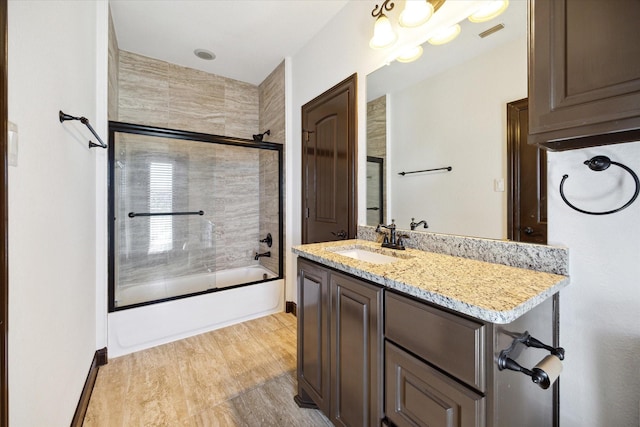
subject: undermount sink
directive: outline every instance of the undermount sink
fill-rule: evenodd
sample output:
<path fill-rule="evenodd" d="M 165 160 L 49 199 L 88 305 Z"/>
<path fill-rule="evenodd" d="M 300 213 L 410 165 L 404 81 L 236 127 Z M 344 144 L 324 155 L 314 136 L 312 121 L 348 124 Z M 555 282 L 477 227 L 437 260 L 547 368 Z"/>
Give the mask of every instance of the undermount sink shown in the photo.
<path fill-rule="evenodd" d="M 376 264 L 385 264 L 395 262 L 401 260 L 402 258 L 387 255 L 361 248 L 351 248 L 347 249 L 344 249 L 332 251 L 335 253 L 344 256 L 349 257 L 354 259 L 371 263 Z"/>

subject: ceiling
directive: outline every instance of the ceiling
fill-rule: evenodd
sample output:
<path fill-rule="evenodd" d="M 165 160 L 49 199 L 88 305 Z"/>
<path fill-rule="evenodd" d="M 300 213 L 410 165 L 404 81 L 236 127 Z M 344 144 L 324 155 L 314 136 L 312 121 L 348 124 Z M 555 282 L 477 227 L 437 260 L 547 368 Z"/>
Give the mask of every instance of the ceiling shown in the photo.
<path fill-rule="evenodd" d="M 191 68 L 258 85 L 288 56 L 293 56 L 345 6 L 348 0 L 109 0 L 119 49 Z M 209 61 L 201 59 L 193 53 L 195 49 L 205 49 L 215 53 L 216 59 Z"/>

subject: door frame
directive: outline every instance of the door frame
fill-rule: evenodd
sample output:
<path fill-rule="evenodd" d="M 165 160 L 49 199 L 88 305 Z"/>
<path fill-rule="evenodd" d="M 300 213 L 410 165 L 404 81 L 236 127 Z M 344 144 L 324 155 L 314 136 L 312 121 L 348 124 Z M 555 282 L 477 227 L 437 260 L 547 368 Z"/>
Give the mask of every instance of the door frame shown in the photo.
<path fill-rule="evenodd" d="M 357 231 L 357 200 L 358 196 L 357 189 L 357 161 L 358 157 L 357 148 L 357 73 L 355 73 L 302 106 L 301 111 L 301 141 L 301 185 L 301 231 L 302 243 L 306 242 L 307 236 L 307 232 L 305 219 L 305 210 L 307 193 L 305 184 L 305 180 L 307 164 L 305 155 L 306 149 L 304 122 L 305 113 L 307 109 L 311 110 L 319 104 L 323 103 L 327 98 L 331 98 L 340 93 L 347 91 L 349 92 L 348 108 L 348 119 L 349 125 L 348 136 L 349 154 L 350 158 L 348 158 L 349 174 L 348 190 L 350 199 L 348 225 L 348 234 L 347 238 L 351 239 L 355 238 Z"/>
<path fill-rule="evenodd" d="M 538 225 L 543 228 L 539 230 L 544 237 L 544 241 L 534 241 L 530 239 L 523 238 L 522 225 L 522 162 L 523 138 L 527 135 L 523 136 L 519 117 L 521 112 L 529 109 L 529 97 L 507 103 L 507 210 L 507 239 L 530 243 L 547 244 L 548 233 L 547 228 L 546 205 L 544 209 L 545 216 L 543 220 L 540 219 L 542 214 L 542 203 L 546 203 L 546 187 L 542 186 L 546 180 L 546 169 L 541 170 L 541 159 L 537 158 L 538 186 L 538 196 L 537 205 Z M 538 156 L 546 156 L 545 151 L 541 148 L 537 148 Z M 539 196 L 543 190 L 545 195 L 542 200 Z M 527 143 L 527 147 L 533 147 Z"/>
<path fill-rule="evenodd" d="M 0 50 L 0 71 L 1 75 L 0 82 L 0 158 L 0 185 L 2 193 L 0 197 L 0 214 L 3 218 L 0 222 L 0 233 L 2 240 L 0 247 L 0 310 L 2 314 L 0 320 L 1 324 L 0 341 L 0 426 L 5 427 L 9 425 L 8 418 L 8 320 L 8 200 L 7 140 L 8 136 L 8 102 L 7 95 L 8 59 L 7 36 L 8 32 L 7 19 L 8 0 L 0 0 Z"/>
<path fill-rule="evenodd" d="M 524 108 L 528 108 L 528 98 L 524 98 L 519 100 L 507 103 L 507 185 L 508 189 L 507 198 L 507 238 L 513 241 L 515 236 L 514 229 L 520 226 L 520 182 L 518 178 L 520 173 L 519 166 L 519 148 L 520 124 L 518 120 L 518 112 Z"/>

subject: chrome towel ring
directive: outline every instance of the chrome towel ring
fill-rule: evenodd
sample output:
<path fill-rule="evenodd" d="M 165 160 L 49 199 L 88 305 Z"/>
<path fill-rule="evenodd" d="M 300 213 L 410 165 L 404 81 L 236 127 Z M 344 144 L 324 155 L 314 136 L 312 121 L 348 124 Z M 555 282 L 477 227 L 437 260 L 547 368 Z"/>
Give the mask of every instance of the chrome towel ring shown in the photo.
<path fill-rule="evenodd" d="M 596 156 L 591 159 L 584 162 L 591 170 L 598 171 L 606 170 L 611 164 L 619 166 L 628 172 L 633 178 L 635 182 L 635 190 L 634 194 L 630 200 L 622 206 L 616 209 L 600 212 L 593 212 L 584 210 L 577 207 L 568 201 L 564 194 L 563 187 L 568 175 L 564 174 L 560 184 L 560 194 L 563 200 L 568 206 L 577 211 L 585 214 L 594 215 L 604 215 L 616 213 L 630 206 L 637 198 L 640 192 L 640 180 L 634 171 L 625 165 L 611 160 L 606 156 Z"/>

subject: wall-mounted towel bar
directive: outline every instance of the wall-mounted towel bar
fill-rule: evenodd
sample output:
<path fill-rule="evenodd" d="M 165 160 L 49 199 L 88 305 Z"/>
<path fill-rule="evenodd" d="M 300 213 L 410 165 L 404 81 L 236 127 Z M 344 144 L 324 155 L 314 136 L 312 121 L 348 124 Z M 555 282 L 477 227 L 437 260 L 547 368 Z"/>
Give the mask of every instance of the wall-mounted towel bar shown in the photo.
<path fill-rule="evenodd" d="M 607 211 L 597 212 L 586 211 L 575 206 L 568 201 L 564 193 L 564 184 L 569 175 L 565 174 L 562 178 L 559 189 L 562 200 L 570 207 L 575 210 L 582 213 L 592 215 L 603 215 L 616 213 L 624 209 L 633 203 L 640 193 L 640 180 L 634 171 L 625 165 L 611 160 L 605 156 L 596 156 L 591 159 L 583 162 L 592 170 L 595 171 L 602 171 L 607 169 L 611 164 L 616 165 L 627 171 L 633 178 L 635 182 L 635 189 L 634 194 L 629 201 L 619 208 Z"/>
<path fill-rule="evenodd" d="M 425 172 L 435 171 L 444 170 L 451 171 L 453 167 L 449 166 L 447 167 L 438 168 L 422 170 L 406 172 L 403 171 L 403 172 L 398 173 L 399 175 L 404 176 L 408 174 L 420 173 Z"/>
<path fill-rule="evenodd" d="M 99 144 L 94 143 L 90 139 L 89 144 L 89 148 L 98 147 L 107 149 L 107 144 L 105 144 L 90 124 L 88 119 L 84 117 L 76 117 L 66 114 L 59 110 L 59 119 L 61 123 L 68 120 L 78 120 L 82 123 L 87 126 L 90 131 L 98 140 Z"/>
<path fill-rule="evenodd" d="M 128 215 L 131 219 L 132 218 L 139 216 L 168 216 L 191 215 L 200 215 L 200 216 L 204 215 L 204 211 L 200 210 L 201 211 L 189 212 L 175 212 L 153 213 L 143 213 L 129 212 Z"/>

